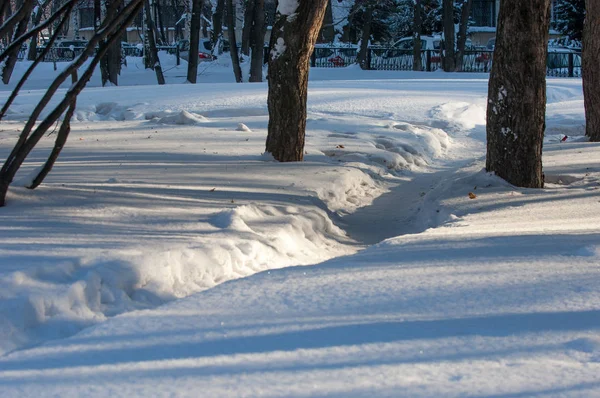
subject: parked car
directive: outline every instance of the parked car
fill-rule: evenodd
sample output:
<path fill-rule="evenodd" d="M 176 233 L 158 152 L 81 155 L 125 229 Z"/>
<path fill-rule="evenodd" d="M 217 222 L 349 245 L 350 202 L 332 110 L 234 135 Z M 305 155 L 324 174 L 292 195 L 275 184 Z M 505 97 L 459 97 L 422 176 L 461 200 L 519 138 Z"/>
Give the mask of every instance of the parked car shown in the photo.
<path fill-rule="evenodd" d="M 315 61 L 318 66 L 340 67 L 347 66 L 355 62 L 358 54 L 358 46 L 353 44 L 340 44 L 336 45 L 326 44 L 315 44 L 314 55 Z"/>

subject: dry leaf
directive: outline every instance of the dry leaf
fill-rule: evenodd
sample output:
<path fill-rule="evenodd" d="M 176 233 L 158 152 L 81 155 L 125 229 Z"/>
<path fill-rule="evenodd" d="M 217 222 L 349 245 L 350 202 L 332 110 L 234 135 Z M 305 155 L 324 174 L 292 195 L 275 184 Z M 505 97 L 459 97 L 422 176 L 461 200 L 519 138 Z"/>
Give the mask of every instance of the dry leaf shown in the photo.
<path fill-rule="evenodd" d="M 476 199 L 477 197 L 474 193 L 470 192 L 469 193 L 468 195 L 470 199 Z"/>
<path fill-rule="evenodd" d="M 209 192 L 213 192 L 217 189 L 215 188 L 211 188 L 213 189 L 209 190 Z"/>
<path fill-rule="evenodd" d="M 343 145 L 337 145 L 336 148 L 339 149 L 343 149 L 346 147 Z"/>

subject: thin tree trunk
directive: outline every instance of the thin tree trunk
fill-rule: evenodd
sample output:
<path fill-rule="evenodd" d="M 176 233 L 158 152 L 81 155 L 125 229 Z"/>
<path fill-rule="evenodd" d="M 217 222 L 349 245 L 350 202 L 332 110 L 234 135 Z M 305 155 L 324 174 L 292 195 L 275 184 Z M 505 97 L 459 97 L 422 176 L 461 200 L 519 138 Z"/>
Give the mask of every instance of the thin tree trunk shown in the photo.
<path fill-rule="evenodd" d="M 255 4 L 256 0 L 246 0 L 246 7 L 244 13 L 244 23 L 242 32 L 241 53 L 246 56 L 250 56 L 250 49 L 252 36 L 252 32 L 254 21 L 254 12 Z"/>
<path fill-rule="evenodd" d="M 162 17 L 163 13 L 160 1 L 156 0 L 154 4 L 156 13 L 156 19 L 158 22 L 158 29 L 160 34 L 161 42 L 162 45 L 167 45 L 168 43 L 168 34 L 166 34 L 166 32 Z"/>
<path fill-rule="evenodd" d="M 30 19 L 31 11 L 33 8 L 33 2 L 27 0 L 23 3 L 23 7 L 26 11 L 24 16 L 20 20 L 17 25 L 13 36 L 13 40 L 17 38 L 26 33 L 27 29 Z M 16 48 L 10 52 L 5 62 L 4 68 L 2 70 L 2 80 L 4 84 L 8 84 L 17 61 L 20 48 Z"/>
<path fill-rule="evenodd" d="M 545 125 L 546 93 L 546 64 L 550 14 L 550 0 L 502 0 L 498 24 L 494 57 L 489 83 L 487 115 L 487 152 L 486 169 L 515 185 L 520 187 L 543 188 L 542 158 L 542 148 Z"/>
<path fill-rule="evenodd" d="M 455 55 L 455 69 L 458 71 L 462 71 L 463 67 L 463 61 L 465 50 L 466 45 L 468 24 L 471 10 L 472 0 L 462 0 L 461 13 L 461 19 L 458 32 L 457 39 L 457 51 Z"/>
<path fill-rule="evenodd" d="M 37 26 L 40 22 L 45 10 L 45 9 L 49 2 L 50 1 L 46 0 L 43 4 L 38 4 L 37 10 L 34 9 L 34 12 L 32 18 L 32 22 L 33 26 Z M 36 59 L 37 51 L 38 34 L 33 35 L 30 41 L 27 57 L 27 60 L 32 61 Z"/>
<path fill-rule="evenodd" d="M 200 25 L 202 6 L 202 0 L 193 0 L 191 17 L 190 38 L 190 44 L 188 61 L 187 80 L 190 83 L 195 84 L 197 80 L 197 72 L 199 57 L 199 47 Z"/>
<path fill-rule="evenodd" d="M 0 207 L 5 205 L 6 195 L 9 186 L 23 162 L 45 133 L 58 119 L 86 85 L 104 53 L 100 50 L 93 57 L 83 75 L 66 93 L 64 97 L 42 122 L 36 125 L 38 118 L 61 84 L 79 68 L 94 54 L 96 45 L 109 35 L 108 43 L 120 39 L 127 26 L 129 26 L 141 8 L 142 0 L 131 0 L 121 13 L 111 21 L 104 21 L 103 26 L 105 27 L 100 34 L 95 34 L 89 42 L 81 56 L 77 58 L 62 71 L 54 80 L 42 98 L 34 109 L 23 129 L 15 146 L 0 171 Z"/>
<path fill-rule="evenodd" d="M 148 61 L 152 69 L 156 72 L 157 80 L 159 85 L 164 85 L 165 81 L 160 62 L 156 45 L 155 36 L 156 29 L 151 15 L 151 9 L 150 0 L 145 0 L 145 12 L 147 21 L 147 25 L 146 34 L 148 42 L 148 47 L 146 53 L 147 58 L 148 56 Z"/>
<path fill-rule="evenodd" d="M 118 75 L 120 74 L 121 66 L 121 42 L 117 40 L 111 47 L 107 49 L 106 54 L 101 61 L 100 65 L 102 85 L 104 86 L 109 83 L 116 86 L 118 85 Z M 106 0 L 106 17 L 111 19 L 115 17 L 122 7 L 122 0 Z M 100 49 L 107 45 L 105 42 L 101 42 Z"/>
<path fill-rule="evenodd" d="M 455 38 L 454 15 L 454 0 L 443 0 L 443 17 L 444 37 L 443 69 L 447 72 L 452 72 L 456 70 L 455 61 Z"/>
<path fill-rule="evenodd" d="M 368 47 L 371 35 L 371 28 L 373 17 L 374 8 L 374 4 L 369 3 L 366 7 L 365 12 L 365 21 L 362 30 L 361 43 L 357 60 L 362 70 L 370 70 L 370 64 L 368 55 L 369 49 Z"/>
<path fill-rule="evenodd" d="M 335 32 L 333 16 L 333 11 L 331 1 L 333 0 L 328 0 L 323 25 L 321 29 L 320 37 L 322 41 L 326 43 L 330 43 L 334 42 L 335 38 Z"/>
<path fill-rule="evenodd" d="M 413 0 L 413 71 L 422 71 L 423 67 L 422 62 L 422 56 L 421 41 L 422 27 L 421 4 L 421 0 Z"/>
<path fill-rule="evenodd" d="M 235 33 L 235 10 L 233 6 L 233 0 L 227 0 L 227 19 L 228 37 L 230 45 L 230 54 L 232 61 L 232 65 L 235 78 L 236 82 L 241 83 L 243 80 L 238 53 L 236 40 Z"/>
<path fill-rule="evenodd" d="M 223 33 L 223 12 L 225 5 L 225 0 L 217 0 L 215 11 L 212 16 L 213 24 L 213 29 L 211 38 L 213 46 L 213 53 L 218 53 L 219 49 L 217 48 Z"/>
<path fill-rule="evenodd" d="M 74 97 L 71 102 L 64 117 L 58 132 L 53 149 L 50 154 L 46 162 L 35 178 L 32 180 L 31 184 L 26 187 L 30 189 L 34 189 L 38 187 L 49 173 L 51 171 L 67 140 L 71 129 L 70 122 L 76 108 L 76 101 L 77 97 Z M 77 84 L 78 79 L 76 70 L 72 75 L 72 84 Z"/>
<path fill-rule="evenodd" d="M 600 5 L 597 0 L 586 0 L 586 15 L 584 25 L 583 41 L 582 64 L 582 70 L 586 124 L 586 135 L 592 141 L 596 142 L 600 141 L 600 70 L 598 69 L 600 64 Z"/>
<path fill-rule="evenodd" d="M 250 74 L 249 82 L 262 82 L 262 77 L 264 53 L 265 22 L 264 5 L 264 0 L 255 0 L 253 24 L 253 29 L 252 52 Z"/>
<path fill-rule="evenodd" d="M 271 153 L 276 160 L 284 162 L 303 160 L 305 139 L 307 94 L 310 56 L 314 48 L 324 17 L 327 4 L 327 0 L 306 0 L 300 2 L 296 10 L 287 10 L 288 15 L 283 15 L 278 12 L 271 36 L 271 52 L 269 60 L 268 99 L 269 119 L 266 152 Z M 294 17 L 289 18 L 292 13 Z"/>

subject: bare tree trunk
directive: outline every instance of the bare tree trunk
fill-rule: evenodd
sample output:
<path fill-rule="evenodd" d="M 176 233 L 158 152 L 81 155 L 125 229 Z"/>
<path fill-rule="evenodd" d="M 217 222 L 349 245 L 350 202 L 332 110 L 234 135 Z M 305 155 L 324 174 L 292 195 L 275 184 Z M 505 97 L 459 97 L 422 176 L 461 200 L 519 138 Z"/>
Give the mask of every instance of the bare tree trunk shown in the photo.
<path fill-rule="evenodd" d="M 510 183 L 519 187 L 542 188 L 544 181 L 542 170 L 542 148 L 545 125 L 546 93 L 546 66 L 550 13 L 550 0 L 502 0 L 500 10 L 493 63 L 489 83 L 487 115 L 487 155 L 486 168 Z"/>
<path fill-rule="evenodd" d="M 462 0 L 461 11 L 461 19 L 458 32 L 457 39 L 457 51 L 455 55 L 455 69 L 458 71 L 462 71 L 463 67 L 463 59 L 465 51 L 467 37 L 467 33 L 469 18 L 471 10 L 472 0 Z"/>
<path fill-rule="evenodd" d="M 230 45 L 230 54 L 232 61 L 232 65 L 236 82 L 241 83 L 243 80 L 238 53 L 236 40 L 235 33 L 235 10 L 233 6 L 233 0 L 227 0 L 227 19 L 228 37 Z"/>
<path fill-rule="evenodd" d="M 70 122 L 76 108 L 76 101 L 77 97 L 74 97 L 71 102 L 64 117 L 58 132 L 53 149 L 50 154 L 46 162 L 35 178 L 32 180 L 31 184 L 26 187 L 30 189 L 35 189 L 40 185 L 52 169 L 66 142 L 70 133 Z M 77 72 L 75 71 L 72 75 L 72 84 L 76 84 L 78 80 Z"/>
<path fill-rule="evenodd" d="M 585 112 L 586 116 L 586 135 L 592 141 L 596 142 L 600 141 L 600 71 L 598 68 L 600 64 L 600 5 L 597 0 L 586 0 L 586 15 L 584 25 L 582 63 L 582 70 L 584 97 Z"/>
<path fill-rule="evenodd" d="M 255 0 L 252 33 L 253 38 L 252 43 L 252 52 L 250 74 L 249 82 L 262 82 L 262 76 L 264 53 L 265 23 L 264 0 Z"/>
<path fill-rule="evenodd" d="M 163 15 L 162 7 L 161 6 L 160 1 L 156 0 L 154 4 L 156 17 L 155 20 L 158 21 L 158 28 L 162 45 L 167 45 L 168 43 L 168 36 L 166 33 L 162 17 Z"/>
<path fill-rule="evenodd" d="M 33 26 L 37 26 L 39 24 L 44 13 L 47 5 L 49 4 L 49 0 L 47 0 L 42 3 L 38 5 L 37 9 L 34 9 L 32 18 L 32 22 Z M 38 34 L 35 34 L 31 39 L 29 47 L 27 56 L 27 60 L 31 61 L 35 60 L 37 54 L 37 50 Z"/>
<path fill-rule="evenodd" d="M 195 84 L 197 80 L 197 74 L 199 51 L 198 53 L 199 47 L 200 23 L 202 8 L 202 0 L 193 0 L 191 17 L 190 38 L 190 45 L 188 62 L 187 79 L 189 83 Z"/>
<path fill-rule="evenodd" d="M 225 5 L 225 0 L 217 0 L 215 11 L 212 18 L 213 22 L 213 28 L 211 40 L 213 45 L 213 51 L 218 53 L 219 49 L 215 47 L 217 47 L 222 36 L 223 32 L 222 30 L 223 26 L 223 12 Z"/>
<path fill-rule="evenodd" d="M 246 0 L 246 7 L 244 13 L 244 23 L 242 32 L 241 53 L 246 56 L 250 56 L 250 50 L 252 35 L 252 30 L 254 22 L 254 14 L 255 0 Z"/>
<path fill-rule="evenodd" d="M 324 20 L 321 30 L 320 37 L 323 42 L 330 43 L 334 42 L 335 38 L 335 32 L 333 16 L 333 11 L 332 7 L 331 0 L 329 0 L 327 4 Z"/>
<path fill-rule="evenodd" d="M 20 20 L 17 25 L 13 36 L 13 40 L 26 33 L 30 18 L 31 12 L 33 8 L 33 2 L 29 0 L 25 0 L 22 7 L 26 10 L 25 14 Z M 17 61 L 20 48 L 16 48 L 9 54 L 4 66 L 2 70 L 2 80 L 4 84 L 8 84 Z"/>
<path fill-rule="evenodd" d="M 104 53 L 101 49 L 94 56 L 80 79 L 66 92 L 64 97 L 54 109 L 37 125 L 37 119 L 48 104 L 62 83 L 87 61 L 95 52 L 95 47 L 100 41 L 109 36 L 109 44 L 119 39 L 125 30 L 131 23 L 137 13 L 141 10 L 142 0 L 131 0 L 121 13 L 111 21 L 103 21 L 103 29 L 92 37 L 81 56 L 77 58 L 64 69 L 54 80 L 42 98 L 32 112 L 19 137 L 15 146 L 0 171 L 0 207 L 5 205 L 6 194 L 9 186 L 20 167 L 31 151 L 37 144 L 46 131 L 56 122 L 87 84 Z M 68 14 L 59 25 L 68 20 Z M 72 8 L 68 8 L 69 14 Z M 68 7 L 72 7 L 72 2 Z"/>
<path fill-rule="evenodd" d="M 422 61 L 421 37 L 422 31 L 421 0 L 414 0 L 413 3 L 413 71 L 422 71 L 423 68 Z"/>
<path fill-rule="evenodd" d="M 362 30 L 361 43 L 357 60 L 362 70 L 370 70 L 370 62 L 368 54 L 369 50 L 370 51 L 368 47 L 371 35 L 371 28 L 373 16 L 374 8 L 374 4 L 370 3 L 366 6 L 365 13 L 365 21 Z"/>
<path fill-rule="evenodd" d="M 271 39 L 271 52 L 269 60 L 268 99 L 269 119 L 266 152 L 271 153 L 276 160 L 284 162 L 303 160 L 305 139 L 307 94 L 310 56 L 314 48 L 324 17 L 327 4 L 327 0 L 306 0 L 299 3 L 296 10 L 279 10 L 273 27 Z M 288 14 L 284 16 L 281 11 Z"/>
<path fill-rule="evenodd" d="M 145 0 L 145 12 L 147 21 L 147 25 L 146 34 L 148 42 L 148 47 L 146 50 L 146 55 L 148 62 L 156 73 L 157 79 L 159 85 L 164 85 L 165 81 L 160 62 L 156 45 L 155 36 L 156 29 L 151 14 L 151 7 L 150 0 Z"/>
<path fill-rule="evenodd" d="M 104 86 L 109 82 L 117 87 L 118 83 L 118 76 L 121 70 L 121 43 L 120 40 L 107 49 L 106 54 L 101 61 L 100 65 L 102 85 Z M 106 17 L 111 19 L 115 17 L 122 7 L 122 0 L 106 0 Z M 100 49 L 107 45 L 103 40 L 100 45 Z"/>
<path fill-rule="evenodd" d="M 456 70 L 455 61 L 455 38 L 454 15 L 454 0 L 443 0 L 443 23 L 444 29 L 443 64 L 443 70 L 447 72 L 452 72 Z"/>

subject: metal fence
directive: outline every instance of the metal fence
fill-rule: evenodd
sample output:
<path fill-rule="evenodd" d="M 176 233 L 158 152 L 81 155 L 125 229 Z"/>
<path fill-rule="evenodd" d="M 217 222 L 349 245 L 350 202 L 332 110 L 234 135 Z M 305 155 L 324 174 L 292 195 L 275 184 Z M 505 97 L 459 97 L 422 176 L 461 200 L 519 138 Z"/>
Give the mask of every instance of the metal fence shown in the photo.
<path fill-rule="evenodd" d="M 369 49 L 367 56 L 367 62 L 371 70 L 382 70 L 413 71 L 413 50 L 401 50 L 383 47 L 374 47 Z M 358 48 L 316 47 L 311 58 L 311 67 L 333 68 L 347 66 L 357 62 Z M 547 61 L 547 75 L 554 77 L 581 77 L 581 53 L 568 51 L 549 51 Z M 485 73 L 490 72 L 493 61 L 493 51 L 481 50 L 469 50 L 464 53 L 462 61 L 462 72 L 480 72 Z M 421 55 L 422 71 L 435 71 L 441 68 L 441 50 L 422 50 Z"/>

